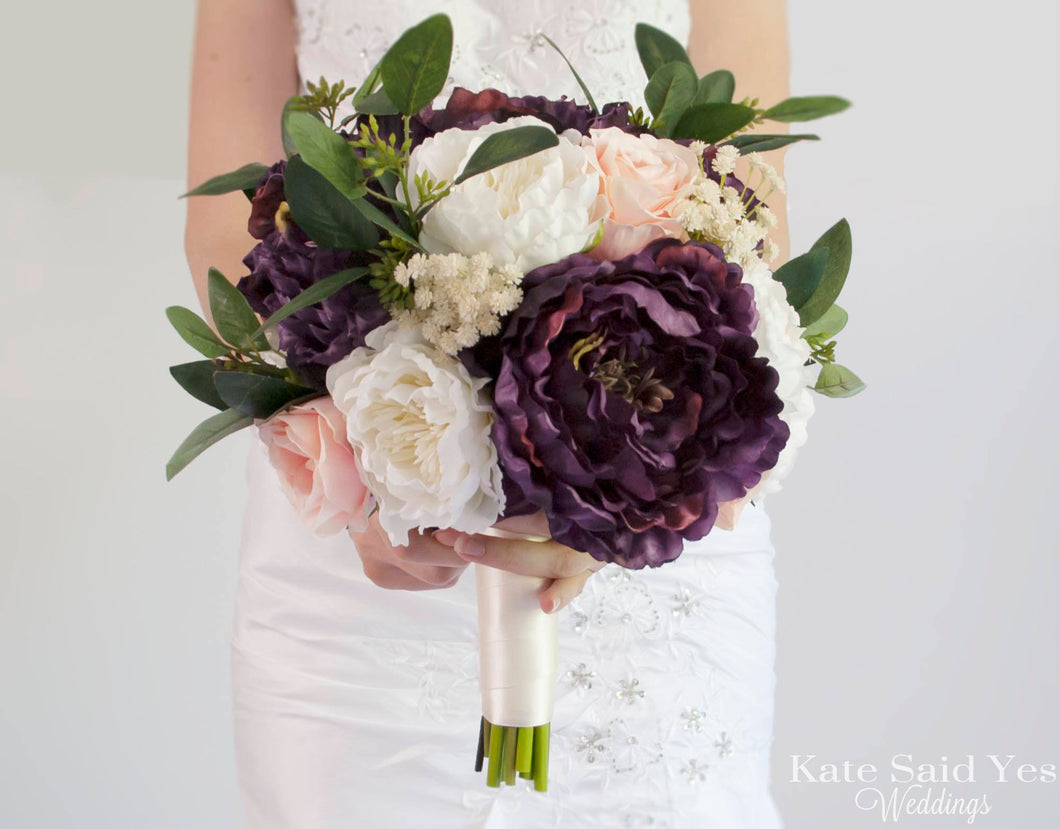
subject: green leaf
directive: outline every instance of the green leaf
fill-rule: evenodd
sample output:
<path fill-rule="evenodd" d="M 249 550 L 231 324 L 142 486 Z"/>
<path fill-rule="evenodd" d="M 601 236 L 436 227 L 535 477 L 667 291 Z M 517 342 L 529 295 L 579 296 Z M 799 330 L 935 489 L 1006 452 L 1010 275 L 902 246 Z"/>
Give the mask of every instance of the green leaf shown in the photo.
<path fill-rule="evenodd" d="M 363 82 L 357 89 L 351 99 L 351 103 L 356 109 L 360 102 L 373 93 L 377 91 L 382 83 L 381 78 L 380 63 L 377 63 L 369 73 Z"/>
<path fill-rule="evenodd" d="M 228 408 L 217 392 L 213 380 L 213 376 L 217 369 L 216 364 L 210 359 L 171 366 L 169 370 L 174 379 L 180 384 L 183 389 L 200 401 L 221 410 Z"/>
<path fill-rule="evenodd" d="M 818 336 L 829 338 L 833 337 L 844 329 L 848 321 L 848 313 L 837 304 L 833 304 L 820 318 L 806 327 L 802 335 L 803 338 Z"/>
<path fill-rule="evenodd" d="M 725 143 L 736 147 L 744 154 L 755 152 L 764 152 L 780 148 L 800 141 L 807 140 L 815 141 L 819 140 L 819 136 L 811 134 L 800 134 L 796 135 L 782 134 L 753 134 L 749 134 L 736 136 Z"/>
<path fill-rule="evenodd" d="M 413 115 L 429 103 L 441 92 L 448 78 L 453 42 L 453 32 L 450 20 L 445 14 L 436 14 L 404 32 L 383 57 L 379 66 L 384 89 L 402 114 Z"/>
<path fill-rule="evenodd" d="M 660 135 L 669 136 L 696 95 L 697 83 L 695 73 L 689 65 L 681 62 L 671 62 L 662 67 L 651 77 L 644 91 L 645 100 L 655 120 L 655 125 Z"/>
<path fill-rule="evenodd" d="M 638 23 L 635 28 L 635 42 L 641 62 L 647 77 L 651 78 L 665 64 L 673 62 L 682 62 L 692 66 L 691 61 L 684 48 L 678 41 L 665 32 L 645 23 Z"/>
<path fill-rule="evenodd" d="M 297 295 L 267 318 L 254 333 L 259 336 L 293 314 L 301 310 L 324 300 L 368 273 L 368 268 L 358 267 L 337 272 L 315 283 Z"/>
<path fill-rule="evenodd" d="M 322 118 L 317 111 L 307 111 L 304 104 L 299 96 L 292 96 L 286 101 L 281 114 L 281 137 L 285 155 L 290 158 L 299 152 L 293 137 L 288 131 L 288 119 L 294 112 L 303 112 L 323 122 Z"/>
<path fill-rule="evenodd" d="M 558 137 L 550 128 L 542 126 L 521 126 L 497 132 L 490 135 L 479 145 L 453 183 L 458 184 L 472 177 L 504 164 L 508 163 L 558 145 Z"/>
<path fill-rule="evenodd" d="M 678 123 L 673 134 L 675 138 L 685 138 L 696 139 L 712 144 L 719 142 L 751 123 L 755 119 L 756 109 L 739 104 L 725 103 L 708 103 L 691 107 L 685 113 Z"/>
<path fill-rule="evenodd" d="M 197 351 L 207 357 L 213 358 L 227 355 L 232 350 L 220 340 L 206 322 L 191 310 L 180 306 L 172 306 L 166 309 L 166 315 L 173 327 L 182 338 Z"/>
<path fill-rule="evenodd" d="M 735 88 L 735 79 L 733 73 L 724 69 L 719 69 L 705 75 L 697 81 L 697 92 L 692 105 L 710 103 L 731 103 Z"/>
<path fill-rule="evenodd" d="M 813 120 L 840 112 L 848 108 L 851 104 L 848 100 L 834 96 L 810 96 L 789 98 L 764 111 L 764 118 L 771 120 L 783 122 L 797 122 Z"/>
<path fill-rule="evenodd" d="M 391 100 L 385 90 L 381 89 L 371 94 L 366 96 L 356 104 L 357 113 L 362 114 L 368 114 L 380 116 L 398 114 L 398 107 Z"/>
<path fill-rule="evenodd" d="M 290 383 L 280 378 L 241 371 L 217 371 L 214 376 L 214 381 L 218 394 L 232 409 L 246 416 L 256 418 L 267 418 L 286 406 L 297 400 L 320 396 L 320 392 L 307 387 Z"/>
<path fill-rule="evenodd" d="M 166 477 L 169 481 L 206 449 L 223 438 L 253 423 L 253 418 L 242 414 L 235 410 L 229 409 L 211 417 L 196 427 L 178 448 L 166 465 Z"/>
<path fill-rule="evenodd" d="M 590 91 L 579 74 L 575 69 L 572 63 L 566 55 L 554 41 L 546 35 L 541 33 L 541 37 L 557 52 L 567 65 L 586 98 L 589 106 L 594 114 L 599 114 L 599 109 Z"/>
<path fill-rule="evenodd" d="M 851 397 L 866 389 L 866 384 L 851 370 L 837 363 L 828 363 L 823 366 L 813 390 L 828 397 L 837 398 Z"/>
<path fill-rule="evenodd" d="M 285 171 L 285 194 L 295 222 L 321 247 L 351 250 L 365 250 L 373 247 L 380 239 L 375 225 L 364 216 L 345 195 L 338 190 L 322 175 L 313 169 L 299 157 L 290 158 Z"/>
<path fill-rule="evenodd" d="M 797 310 L 811 297 L 821 281 L 828 256 L 827 249 L 817 248 L 790 260 L 774 273 L 774 278 L 783 284 L 786 290 L 788 303 Z"/>
<path fill-rule="evenodd" d="M 217 195 L 238 191 L 256 190 L 261 177 L 269 170 L 266 165 L 254 162 L 247 164 L 234 171 L 216 176 L 183 194 L 180 198 L 184 198 L 192 196 Z"/>
<path fill-rule="evenodd" d="M 256 333 L 259 327 L 259 320 L 240 291 L 215 268 L 210 268 L 207 287 L 211 314 L 218 331 L 227 342 L 241 350 L 248 351 L 254 350 L 261 351 L 271 348 L 263 336 Z"/>
<path fill-rule="evenodd" d="M 366 218 L 377 226 L 385 230 L 395 237 L 402 239 L 415 249 L 420 251 L 424 250 L 420 243 L 392 220 L 383 212 L 365 198 L 361 198 L 353 202 L 354 207 Z"/>
<path fill-rule="evenodd" d="M 345 139 L 309 112 L 303 111 L 290 111 L 285 117 L 287 131 L 303 161 L 322 175 L 350 200 L 362 197 L 367 189 L 363 186 L 361 164 L 353 149 Z"/>
<path fill-rule="evenodd" d="M 806 326 L 818 320 L 833 304 L 839 296 L 844 285 L 849 271 L 852 253 L 852 241 L 850 227 L 846 219 L 842 219 L 824 233 L 811 247 L 811 252 L 817 250 L 828 250 L 827 259 L 819 284 L 811 296 L 803 303 L 796 306 L 800 316 L 801 325 Z"/>

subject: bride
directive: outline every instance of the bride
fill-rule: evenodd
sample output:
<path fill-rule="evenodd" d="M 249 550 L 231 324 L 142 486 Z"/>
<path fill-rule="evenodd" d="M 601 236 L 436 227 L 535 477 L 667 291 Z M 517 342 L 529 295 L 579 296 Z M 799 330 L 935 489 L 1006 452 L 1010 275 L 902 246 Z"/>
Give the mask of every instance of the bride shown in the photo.
<path fill-rule="evenodd" d="M 552 542 L 512 550 L 501 540 L 447 532 L 414 537 L 406 548 L 392 548 L 376 525 L 364 534 L 319 540 L 307 532 L 291 510 L 259 445 L 251 452 L 232 655 L 237 758 L 248 826 L 302 829 L 428 825 L 434 827 L 710 827 L 714 829 L 774 829 L 781 825 L 768 790 L 773 713 L 774 591 L 770 522 L 760 503 L 747 507 L 732 531 L 716 530 L 659 571 L 627 571 L 610 564 L 599 571 L 593 559 Z M 779 101 L 788 94 L 784 0 L 584 0 L 428 0 L 367 3 L 344 0 L 257 0 L 200 0 L 194 62 L 188 174 L 193 184 L 253 158 L 268 163 L 282 157 L 278 113 L 304 79 L 363 79 L 399 32 L 433 12 L 447 12 L 455 27 L 455 48 L 449 86 L 548 96 L 578 95 L 568 68 L 539 35 L 547 34 L 566 52 L 598 100 L 639 99 L 644 82 L 632 37 L 636 21 L 649 22 L 685 42 L 700 71 L 723 67 L 735 71 L 738 93 Z M 489 789 L 472 767 L 479 708 L 473 578 L 461 577 L 470 561 L 554 579 L 540 597 L 542 609 L 560 614 L 560 658 L 549 794 L 521 788 Z M 235 278 L 245 273 L 247 203 L 238 195 L 189 202 L 186 247 L 201 298 L 209 265 Z"/>

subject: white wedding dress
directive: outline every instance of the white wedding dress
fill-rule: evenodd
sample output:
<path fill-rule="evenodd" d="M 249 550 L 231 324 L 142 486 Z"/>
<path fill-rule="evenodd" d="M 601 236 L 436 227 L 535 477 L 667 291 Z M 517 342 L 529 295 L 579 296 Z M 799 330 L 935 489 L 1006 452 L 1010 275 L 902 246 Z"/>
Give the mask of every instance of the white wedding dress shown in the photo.
<path fill-rule="evenodd" d="M 560 659 L 549 792 L 546 796 L 523 786 L 492 791 L 472 769 L 479 721 L 474 577 L 469 571 L 453 589 L 421 592 L 386 591 L 369 582 L 347 535 L 321 542 L 301 527 L 259 445 L 248 463 L 249 490 L 233 640 L 233 671 L 237 761 L 250 829 L 334 829 L 427 826 L 438 829 L 655 827 L 659 829 L 776 829 L 781 825 L 769 792 L 769 755 L 773 725 L 775 592 L 769 519 L 760 506 L 748 507 L 734 532 L 716 530 L 660 570 L 629 572 L 611 564 L 591 578 L 582 596 L 560 614 Z M 674 0 L 500 0 L 419 1 L 297 0 L 301 77 L 359 82 L 402 29 L 437 11 L 448 12 L 456 32 L 450 83 L 476 89 L 494 86 L 512 94 L 572 95 L 578 88 L 565 65 L 537 35 L 545 32 L 563 48 L 600 103 L 631 97 L 637 104 L 644 82 L 632 38 L 634 24 L 642 19 L 688 41 L 688 4 Z"/>

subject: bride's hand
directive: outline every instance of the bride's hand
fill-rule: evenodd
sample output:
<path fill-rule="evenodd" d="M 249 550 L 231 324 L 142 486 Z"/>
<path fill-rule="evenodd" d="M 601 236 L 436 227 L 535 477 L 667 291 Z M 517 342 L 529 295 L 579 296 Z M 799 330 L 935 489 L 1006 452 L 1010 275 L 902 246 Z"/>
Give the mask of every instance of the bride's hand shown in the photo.
<path fill-rule="evenodd" d="M 377 514 L 373 514 L 366 532 L 349 532 L 360 557 L 365 574 L 375 584 L 386 589 L 413 590 L 442 589 L 453 586 L 469 563 L 455 552 L 451 545 L 441 544 L 429 534 L 410 532 L 408 546 L 393 546 L 379 524 Z"/>
<path fill-rule="evenodd" d="M 539 597 L 540 606 L 547 613 L 555 612 L 568 603 L 581 592 L 590 576 L 605 565 L 586 554 L 552 541 L 531 542 L 521 539 L 509 539 L 483 535 L 469 535 L 452 530 L 441 530 L 434 534 L 435 541 L 450 545 L 462 560 L 487 565 L 520 574 L 547 578 L 552 580 L 542 591 Z M 495 528 L 513 533 L 544 537 L 550 536 L 544 513 L 537 514 L 507 519 L 498 523 Z"/>

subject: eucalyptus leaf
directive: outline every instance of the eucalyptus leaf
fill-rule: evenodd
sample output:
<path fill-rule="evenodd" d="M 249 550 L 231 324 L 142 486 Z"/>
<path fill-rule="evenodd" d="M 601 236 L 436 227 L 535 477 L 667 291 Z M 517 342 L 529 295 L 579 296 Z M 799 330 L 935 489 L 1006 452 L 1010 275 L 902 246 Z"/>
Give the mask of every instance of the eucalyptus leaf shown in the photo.
<path fill-rule="evenodd" d="M 834 337 L 844 329 L 848 321 L 848 313 L 837 304 L 833 304 L 829 309 L 814 322 L 805 328 L 802 337 L 807 338 L 817 336 L 822 336 L 828 338 Z"/>
<path fill-rule="evenodd" d="M 815 141 L 819 140 L 819 136 L 811 134 L 753 134 L 749 134 L 736 136 L 725 143 L 736 147 L 744 154 L 755 152 L 765 152 L 781 148 L 797 142 L 806 140 Z"/>
<path fill-rule="evenodd" d="M 351 199 L 361 198 L 366 191 L 362 181 L 363 176 L 360 162 L 349 142 L 309 112 L 303 111 L 290 111 L 285 116 L 286 129 L 303 161 L 326 178 L 339 191 Z"/>
<path fill-rule="evenodd" d="M 866 384 L 851 370 L 837 363 L 828 363 L 823 366 L 813 390 L 828 397 L 837 398 L 851 397 L 866 389 Z"/>
<path fill-rule="evenodd" d="M 388 216 L 365 198 L 360 198 L 353 202 L 354 207 L 366 218 L 379 227 L 387 231 L 393 236 L 401 239 L 417 250 L 422 251 L 424 250 L 420 243 L 411 235 L 402 228 Z"/>
<path fill-rule="evenodd" d="M 558 145 L 558 138 L 552 129 L 542 126 L 521 126 L 492 133 L 475 150 L 453 183 L 458 184 L 474 176 L 494 168 Z"/>
<path fill-rule="evenodd" d="M 756 115 L 756 110 L 751 107 L 733 103 L 708 103 L 690 107 L 681 118 L 673 133 L 673 138 L 696 139 L 712 144 L 727 138 L 752 122 Z"/>
<path fill-rule="evenodd" d="M 646 75 L 649 79 L 665 64 L 677 61 L 692 65 L 691 61 L 684 48 L 675 38 L 665 32 L 646 23 L 637 23 L 635 29 L 635 42 L 642 65 Z"/>
<path fill-rule="evenodd" d="M 278 309 L 266 319 L 254 333 L 257 336 L 263 336 L 264 332 L 273 327 L 291 315 L 305 308 L 321 302 L 336 293 L 344 287 L 356 281 L 369 272 L 364 266 L 341 271 L 324 278 L 304 290 Z"/>
<path fill-rule="evenodd" d="M 399 111 L 406 115 L 413 115 L 433 100 L 442 90 L 448 78 L 453 42 L 452 21 L 444 14 L 436 14 L 404 32 L 385 54 L 379 66 L 384 89 Z"/>
<path fill-rule="evenodd" d="M 166 314 L 171 324 L 183 340 L 204 356 L 212 358 L 223 356 L 231 352 L 231 348 L 223 343 L 205 321 L 192 311 L 181 306 L 172 306 L 166 309 Z"/>
<path fill-rule="evenodd" d="M 788 303 L 797 310 L 811 297 L 821 281 L 829 254 L 827 249 L 816 248 L 792 259 L 777 270 L 773 277 L 782 284 L 786 290 Z"/>
<path fill-rule="evenodd" d="M 281 409 L 295 401 L 321 395 L 319 392 L 307 387 L 290 383 L 280 378 L 241 371 L 217 371 L 214 376 L 214 383 L 221 398 L 234 410 L 244 415 L 255 418 L 268 418 Z"/>
<path fill-rule="evenodd" d="M 806 326 L 818 320 L 833 304 L 841 293 L 849 271 L 852 253 L 852 241 L 850 227 L 846 219 L 842 219 L 824 233 L 811 247 L 811 251 L 824 249 L 828 251 L 827 259 L 821 279 L 813 294 L 803 303 L 796 306 L 800 316 L 801 325 Z"/>
<path fill-rule="evenodd" d="M 170 481 L 174 477 L 202 452 L 225 437 L 253 424 L 253 418 L 232 409 L 228 409 L 209 418 L 194 429 L 190 435 L 183 441 L 166 465 L 166 478 Z"/>
<path fill-rule="evenodd" d="M 380 62 L 375 65 L 355 92 L 351 99 L 351 104 L 356 108 L 360 102 L 380 88 L 382 81 L 381 79 Z"/>
<path fill-rule="evenodd" d="M 375 225 L 364 216 L 351 201 L 324 177 L 296 155 L 288 161 L 285 171 L 285 195 L 296 223 L 321 247 L 350 250 L 366 250 L 377 244 L 379 235 Z"/>
<path fill-rule="evenodd" d="M 299 96 L 292 96 L 286 101 L 281 114 L 281 139 L 285 154 L 289 158 L 297 154 L 298 150 L 294 138 L 288 131 L 288 119 L 291 114 L 297 112 L 303 112 L 315 118 L 323 123 L 322 117 L 318 112 L 306 110 L 304 104 Z"/>
<path fill-rule="evenodd" d="M 720 69 L 709 73 L 698 80 L 697 85 L 697 92 L 692 104 L 696 105 L 708 103 L 732 103 L 735 87 L 735 78 L 730 70 Z"/>
<path fill-rule="evenodd" d="M 669 136 L 696 95 L 697 81 L 695 73 L 688 64 L 680 62 L 671 62 L 663 66 L 651 77 L 644 91 L 645 100 L 655 120 L 656 131 L 663 136 Z"/>
<path fill-rule="evenodd" d="M 169 370 L 172 376 L 184 390 L 200 401 L 221 410 L 228 408 L 224 401 L 219 396 L 214 385 L 213 376 L 217 369 L 216 364 L 211 360 L 202 360 L 171 366 Z"/>
<path fill-rule="evenodd" d="M 541 37 L 557 52 L 567 65 L 586 98 L 591 110 L 595 114 L 599 114 L 599 109 L 589 89 L 567 56 L 553 40 L 545 34 L 541 33 Z"/>
<path fill-rule="evenodd" d="M 357 114 L 375 115 L 380 116 L 398 114 L 398 108 L 389 97 L 384 89 L 379 89 L 360 100 L 356 105 Z"/>
<path fill-rule="evenodd" d="M 216 176 L 183 194 L 180 198 L 208 195 L 218 195 L 238 191 L 256 190 L 260 180 L 269 168 L 265 165 L 257 162 L 247 164 L 234 171 Z"/>
<path fill-rule="evenodd" d="M 248 351 L 263 351 L 271 348 L 263 335 L 258 333 L 259 320 L 240 291 L 215 268 L 211 268 L 208 277 L 207 288 L 210 311 L 218 331 L 225 341 L 241 350 Z"/>
<path fill-rule="evenodd" d="M 763 117 L 770 120 L 785 122 L 799 122 L 813 120 L 840 112 L 848 108 L 851 104 L 848 100 L 834 96 L 808 96 L 789 98 L 766 110 Z"/>

